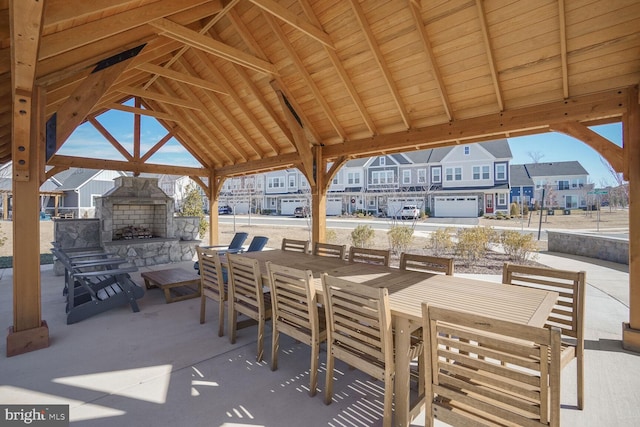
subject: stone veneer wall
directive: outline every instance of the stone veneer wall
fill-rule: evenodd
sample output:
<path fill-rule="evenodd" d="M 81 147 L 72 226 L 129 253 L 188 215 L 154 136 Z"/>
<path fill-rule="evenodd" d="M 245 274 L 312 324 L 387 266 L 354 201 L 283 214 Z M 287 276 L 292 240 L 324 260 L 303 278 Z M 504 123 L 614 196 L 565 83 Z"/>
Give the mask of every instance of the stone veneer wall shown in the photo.
<path fill-rule="evenodd" d="M 551 231 L 547 231 L 548 237 L 548 250 L 552 252 L 557 252 L 583 256 L 610 261 L 623 264 L 629 264 L 629 243 L 627 239 L 587 234 Z"/>
<path fill-rule="evenodd" d="M 199 217 L 174 217 L 175 238 L 140 239 L 105 242 L 101 242 L 101 225 L 99 219 L 54 219 L 54 241 L 63 248 L 73 248 L 104 247 L 106 251 L 127 259 L 130 263 L 139 267 L 159 264 L 193 260 L 196 255 L 196 247 L 200 245 L 201 241 L 197 240 Z M 64 275 L 64 266 L 55 260 L 54 265 L 54 274 L 59 275 Z"/>

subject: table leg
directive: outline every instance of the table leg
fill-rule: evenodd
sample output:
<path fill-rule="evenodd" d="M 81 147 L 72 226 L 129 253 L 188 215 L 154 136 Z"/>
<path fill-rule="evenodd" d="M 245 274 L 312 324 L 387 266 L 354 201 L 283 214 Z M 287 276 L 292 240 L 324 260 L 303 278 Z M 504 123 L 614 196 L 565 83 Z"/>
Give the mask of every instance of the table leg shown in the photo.
<path fill-rule="evenodd" d="M 395 332 L 395 425 L 399 427 L 404 427 L 409 426 L 410 422 L 410 365 L 411 329 L 410 320 L 396 317 L 394 318 Z"/>

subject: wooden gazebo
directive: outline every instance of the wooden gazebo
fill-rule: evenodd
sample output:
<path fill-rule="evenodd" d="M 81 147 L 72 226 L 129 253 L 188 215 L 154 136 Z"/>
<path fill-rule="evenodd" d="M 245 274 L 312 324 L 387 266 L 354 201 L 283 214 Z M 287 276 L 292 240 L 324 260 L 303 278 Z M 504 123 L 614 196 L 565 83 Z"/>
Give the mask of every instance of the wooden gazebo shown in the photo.
<path fill-rule="evenodd" d="M 48 346 L 49 332 L 40 307 L 38 188 L 47 177 L 72 166 L 92 168 L 189 175 L 209 194 L 213 242 L 217 239 L 217 195 L 226 177 L 297 166 L 312 185 L 313 240 L 324 241 L 326 193 L 333 174 L 350 158 L 554 131 L 566 133 L 590 145 L 630 181 L 630 322 L 624 326 L 624 347 L 640 351 L 640 115 L 638 87 L 640 80 L 640 3 L 636 0 L 421 0 L 0 0 L 0 92 L 6 102 L 0 103 L 0 162 L 13 161 L 14 233 L 21 233 L 14 241 L 14 318 L 7 340 L 7 354 L 13 355 Z M 56 154 L 76 127 L 88 120 L 122 153 L 123 161 L 61 156 Z M 127 151 L 95 118 L 108 109 L 125 110 L 137 116 L 133 151 Z M 203 165 L 199 168 L 150 164 L 147 159 L 173 136 Z M 147 152 L 141 152 L 139 116 L 153 116 L 165 126 L 168 135 Z M 622 121 L 624 132 L 622 148 L 592 131 L 588 126 Z"/>

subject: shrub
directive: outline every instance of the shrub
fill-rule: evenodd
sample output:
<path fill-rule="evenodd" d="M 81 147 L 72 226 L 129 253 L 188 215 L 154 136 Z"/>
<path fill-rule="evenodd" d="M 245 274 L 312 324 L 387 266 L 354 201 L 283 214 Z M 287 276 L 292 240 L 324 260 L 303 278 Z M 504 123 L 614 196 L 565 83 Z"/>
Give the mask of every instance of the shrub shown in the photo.
<path fill-rule="evenodd" d="M 527 204 L 524 204 L 523 207 L 522 212 L 523 210 L 523 216 L 526 217 L 528 216 L 529 212 L 529 208 Z"/>
<path fill-rule="evenodd" d="M 513 217 L 518 217 L 520 212 L 519 206 L 517 203 L 513 202 L 510 206 L 510 216 Z"/>
<path fill-rule="evenodd" d="M 326 242 L 330 243 L 332 242 L 336 242 L 338 238 L 337 236 L 337 232 L 335 230 L 331 229 L 327 229 L 325 234 L 325 238 Z"/>
<path fill-rule="evenodd" d="M 208 229 L 208 221 L 205 219 L 203 201 L 202 197 L 195 184 L 189 184 L 185 190 L 185 195 L 182 208 L 180 212 L 181 216 L 190 216 L 199 218 L 199 236 L 203 237 Z"/>
<path fill-rule="evenodd" d="M 406 250 L 413 240 L 413 228 L 406 226 L 395 225 L 390 228 L 387 233 L 389 241 L 390 248 L 394 254 L 399 254 L 406 251 Z"/>
<path fill-rule="evenodd" d="M 495 242 L 497 238 L 495 230 L 490 227 L 472 227 L 474 228 L 459 229 L 457 235 L 458 240 L 455 246 L 455 253 L 459 256 L 469 265 L 480 259 L 489 249 L 490 244 Z"/>
<path fill-rule="evenodd" d="M 537 248 L 532 234 L 524 234 L 514 230 L 506 230 L 502 232 L 500 239 L 504 250 L 510 260 L 517 262 L 524 262 L 530 259 L 535 259 L 537 256 Z"/>
<path fill-rule="evenodd" d="M 352 245 L 356 247 L 360 247 L 365 248 L 370 246 L 375 235 L 375 231 L 370 226 L 366 225 L 359 225 L 351 232 Z"/>
<path fill-rule="evenodd" d="M 452 228 L 448 227 L 443 229 L 439 229 L 431 233 L 430 238 L 431 248 L 434 255 L 439 256 L 444 254 L 450 251 L 454 246 L 451 236 L 452 231 L 453 232 Z"/>

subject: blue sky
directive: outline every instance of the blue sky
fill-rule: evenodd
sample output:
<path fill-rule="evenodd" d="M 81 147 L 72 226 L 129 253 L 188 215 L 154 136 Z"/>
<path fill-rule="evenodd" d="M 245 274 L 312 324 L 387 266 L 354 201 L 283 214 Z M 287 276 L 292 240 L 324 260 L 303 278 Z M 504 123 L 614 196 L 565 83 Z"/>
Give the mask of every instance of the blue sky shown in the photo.
<path fill-rule="evenodd" d="M 599 187 L 606 184 L 614 185 L 615 181 L 597 152 L 582 142 L 566 135 L 557 133 L 544 133 L 536 135 L 508 139 L 513 156 L 512 164 L 533 163 L 530 153 L 541 153 L 540 162 L 579 161 L 589 174 L 589 181 Z M 65 155 L 118 160 L 124 160 L 118 151 L 90 124 L 86 123 L 78 128 L 60 150 L 58 154 Z M 98 121 L 131 153 L 133 145 L 133 114 L 112 110 L 98 117 Z M 196 160 L 172 137 L 159 151 L 150 158 L 149 162 L 153 163 L 186 166 L 200 166 Z M 141 120 L 141 151 L 142 155 L 167 134 L 166 130 L 153 118 L 143 116 Z M 593 127 L 592 129 L 618 145 L 622 146 L 622 127 L 620 123 Z"/>

